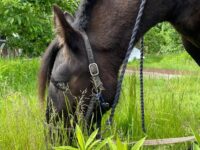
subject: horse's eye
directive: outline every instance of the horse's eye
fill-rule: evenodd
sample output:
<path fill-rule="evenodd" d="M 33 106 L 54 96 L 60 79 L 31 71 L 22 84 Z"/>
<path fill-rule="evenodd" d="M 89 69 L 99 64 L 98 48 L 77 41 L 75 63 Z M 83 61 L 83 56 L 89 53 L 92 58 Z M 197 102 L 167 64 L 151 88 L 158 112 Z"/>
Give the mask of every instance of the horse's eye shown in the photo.
<path fill-rule="evenodd" d="M 57 81 L 52 78 L 51 77 L 51 82 L 52 82 L 54 86 L 60 90 L 65 91 L 68 89 L 68 84 L 65 82 L 61 81 Z"/>
<path fill-rule="evenodd" d="M 62 82 L 57 82 L 56 87 L 61 90 L 64 91 L 66 91 L 68 87 L 68 85 L 66 83 Z"/>

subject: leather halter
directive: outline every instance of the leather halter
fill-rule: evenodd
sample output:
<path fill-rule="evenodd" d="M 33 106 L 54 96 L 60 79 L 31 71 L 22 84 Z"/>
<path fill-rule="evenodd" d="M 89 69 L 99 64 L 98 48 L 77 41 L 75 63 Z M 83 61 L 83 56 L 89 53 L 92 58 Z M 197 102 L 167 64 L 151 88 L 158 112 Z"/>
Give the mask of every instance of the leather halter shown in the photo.
<path fill-rule="evenodd" d="M 86 50 L 89 63 L 89 71 L 92 78 L 93 83 L 95 90 L 97 93 L 103 90 L 104 90 L 103 84 L 99 76 L 99 70 L 98 66 L 95 61 L 94 58 L 93 52 L 91 46 L 91 45 L 88 38 L 87 34 L 84 32 L 86 31 L 82 31 L 80 32 L 83 38 L 85 45 Z"/>

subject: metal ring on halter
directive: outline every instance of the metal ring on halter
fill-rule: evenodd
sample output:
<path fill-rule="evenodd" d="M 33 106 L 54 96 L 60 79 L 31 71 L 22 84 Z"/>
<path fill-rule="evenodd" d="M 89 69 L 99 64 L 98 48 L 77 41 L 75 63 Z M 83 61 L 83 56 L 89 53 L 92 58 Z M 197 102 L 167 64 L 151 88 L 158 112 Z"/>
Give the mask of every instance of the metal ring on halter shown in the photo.
<path fill-rule="evenodd" d="M 91 63 L 90 65 L 89 63 L 89 68 L 90 74 L 92 77 L 97 76 L 99 75 L 99 71 L 98 66 L 96 63 Z"/>

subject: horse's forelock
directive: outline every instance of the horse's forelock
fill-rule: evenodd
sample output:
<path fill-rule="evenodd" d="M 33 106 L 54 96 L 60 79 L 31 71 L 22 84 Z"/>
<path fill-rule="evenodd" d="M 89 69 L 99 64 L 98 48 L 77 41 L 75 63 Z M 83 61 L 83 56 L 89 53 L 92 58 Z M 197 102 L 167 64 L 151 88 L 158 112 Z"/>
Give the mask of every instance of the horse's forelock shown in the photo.
<path fill-rule="evenodd" d="M 60 50 L 60 45 L 59 47 L 58 41 L 56 38 L 55 40 L 51 42 L 51 43 L 46 50 L 44 55 L 41 61 L 41 65 L 39 73 L 39 81 L 38 86 L 39 86 L 38 90 L 39 88 L 38 94 L 39 92 L 39 99 L 42 104 L 44 103 L 44 100 L 46 87 L 49 81 L 51 73 L 54 63 L 56 57 L 59 50 Z"/>

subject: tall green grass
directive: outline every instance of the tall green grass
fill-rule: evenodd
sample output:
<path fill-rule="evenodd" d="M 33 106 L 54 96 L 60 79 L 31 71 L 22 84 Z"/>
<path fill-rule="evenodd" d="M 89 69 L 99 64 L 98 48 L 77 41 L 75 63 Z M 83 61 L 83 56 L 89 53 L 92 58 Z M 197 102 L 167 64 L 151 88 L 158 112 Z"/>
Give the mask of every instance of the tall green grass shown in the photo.
<path fill-rule="evenodd" d="M 145 90 L 145 118 L 148 138 L 152 139 L 161 138 L 168 138 L 186 136 L 193 135 L 191 128 L 195 128 L 195 131 L 199 131 L 200 127 L 200 99 L 199 92 L 200 88 L 199 81 L 200 80 L 199 75 L 195 76 L 190 76 L 178 78 L 169 79 L 163 78 L 157 79 L 150 77 L 145 78 L 144 84 Z M 122 134 L 122 137 L 127 137 L 124 139 L 131 140 L 136 140 L 140 139 L 143 135 L 141 128 L 140 102 L 139 97 L 139 79 L 135 76 L 130 76 L 126 78 L 120 102 L 117 109 L 115 118 L 116 122 L 116 129 L 119 131 L 118 134 Z M 186 149 L 187 145 L 182 144 L 181 146 L 171 145 L 169 149 Z M 163 147 L 158 147 L 158 149 L 163 149 Z"/>
<path fill-rule="evenodd" d="M 37 99 L 37 76 L 39 63 L 38 59 L 29 60 L 23 59 L 19 59 L 15 60 L 0 60 L 0 149 L 5 150 L 19 150 L 23 149 L 34 150 L 41 150 L 46 149 L 46 145 L 44 133 L 47 132 L 47 127 L 44 127 L 44 113 L 41 113 Z M 200 129 L 200 98 L 199 94 L 200 88 L 200 74 L 174 78 L 161 78 L 145 77 L 144 85 L 145 87 L 145 118 L 147 129 L 147 139 L 186 136 L 193 135 L 192 129 L 198 132 Z M 113 128 L 102 134 L 105 138 L 111 135 L 125 141 L 139 140 L 145 136 L 141 130 L 139 91 L 139 80 L 137 75 L 133 74 L 134 75 L 127 75 L 124 81 L 122 95 L 116 111 Z M 187 142 L 182 144 L 156 147 L 144 147 L 144 149 L 177 150 L 186 150 L 188 146 Z M 105 122 L 107 120 L 109 112 L 104 116 L 104 118 L 102 122 L 103 130 L 106 129 Z M 55 146 L 59 146 L 57 142 Z M 76 141 L 73 142 L 76 146 Z M 50 145 L 49 140 L 48 143 Z"/>
<path fill-rule="evenodd" d="M 1 97 L 7 93 L 7 94 L 13 92 L 19 92 L 24 94 L 22 95 L 27 95 L 32 96 L 36 94 L 36 84 L 37 84 L 36 80 L 38 73 L 38 65 L 39 67 L 38 59 L 0 59 L 0 97 Z"/>
<path fill-rule="evenodd" d="M 37 85 L 36 81 L 38 69 L 38 59 L 0 59 L 0 149 L 4 150 L 8 149 L 9 150 L 14 149 L 18 150 L 27 149 L 44 149 L 44 137 L 43 130 L 44 132 L 43 125 L 43 117 L 40 112 L 37 101 L 36 89 Z"/>
<path fill-rule="evenodd" d="M 192 71 L 197 72 L 195 71 L 199 70 L 199 67 L 195 62 L 187 53 L 188 52 L 183 52 L 179 53 L 158 55 L 146 55 L 144 61 L 144 68 L 149 69 L 161 69 L 170 70 L 187 71 Z M 139 68 L 139 61 L 138 60 L 130 62 L 128 66 L 132 68 Z"/>

